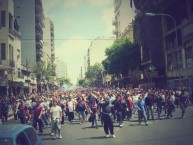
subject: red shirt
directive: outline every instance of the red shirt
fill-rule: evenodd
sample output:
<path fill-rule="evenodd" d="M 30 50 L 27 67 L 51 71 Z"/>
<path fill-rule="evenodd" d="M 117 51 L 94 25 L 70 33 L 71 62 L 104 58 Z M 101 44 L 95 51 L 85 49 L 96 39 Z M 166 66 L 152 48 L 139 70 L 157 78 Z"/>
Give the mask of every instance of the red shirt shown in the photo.
<path fill-rule="evenodd" d="M 36 108 L 38 118 L 40 114 L 43 109 L 41 105 L 38 105 Z"/>

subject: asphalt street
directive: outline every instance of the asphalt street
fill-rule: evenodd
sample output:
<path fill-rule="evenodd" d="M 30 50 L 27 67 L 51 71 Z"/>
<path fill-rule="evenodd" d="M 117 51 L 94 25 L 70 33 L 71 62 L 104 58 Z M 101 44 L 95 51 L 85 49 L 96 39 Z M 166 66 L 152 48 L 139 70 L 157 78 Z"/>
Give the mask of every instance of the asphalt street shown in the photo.
<path fill-rule="evenodd" d="M 164 119 L 166 118 L 164 115 L 162 120 L 157 120 L 152 121 L 152 120 L 148 121 L 148 127 L 143 124 L 139 125 L 137 121 L 137 115 L 134 115 L 132 121 L 124 121 L 124 125 L 121 129 L 116 122 L 114 125 L 115 127 L 115 132 L 116 138 L 105 138 L 103 127 L 99 127 L 99 129 L 93 128 L 91 127 L 91 123 L 87 122 L 81 125 L 79 123 L 76 116 L 73 124 L 69 124 L 66 119 L 65 125 L 62 128 L 62 139 L 54 139 L 51 135 L 50 137 L 51 129 L 45 127 L 44 132 L 41 136 L 43 144 L 44 145 L 101 145 L 193 145 L 193 106 L 189 106 L 186 111 L 186 118 L 182 119 L 180 118 L 181 114 L 181 109 L 177 108 L 174 114 L 174 119 Z M 13 120 L 8 123 L 14 123 Z"/>

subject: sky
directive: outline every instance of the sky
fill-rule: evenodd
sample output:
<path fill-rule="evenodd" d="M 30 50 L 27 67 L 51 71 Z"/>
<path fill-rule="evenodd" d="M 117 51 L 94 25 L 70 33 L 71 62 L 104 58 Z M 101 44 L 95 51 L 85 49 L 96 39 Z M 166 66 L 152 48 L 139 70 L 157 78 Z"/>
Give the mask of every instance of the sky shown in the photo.
<path fill-rule="evenodd" d="M 68 75 L 74 85 L 77 81 L 78 76 L 79 78 L 80 70 L 81 66 L 84 67 L 84 58 L 91 43 L 93 39 L 102 36 L 109 37 L 113 36 L 112 33 L 113 28 L 112 23 L 114 16 L 113 0 L 42 0 L 45 15 L 51 18 L 54 23 L 55 35 L 55 47 L 56 59 L 64 61 L 67 65 L 68 71 Z"/>

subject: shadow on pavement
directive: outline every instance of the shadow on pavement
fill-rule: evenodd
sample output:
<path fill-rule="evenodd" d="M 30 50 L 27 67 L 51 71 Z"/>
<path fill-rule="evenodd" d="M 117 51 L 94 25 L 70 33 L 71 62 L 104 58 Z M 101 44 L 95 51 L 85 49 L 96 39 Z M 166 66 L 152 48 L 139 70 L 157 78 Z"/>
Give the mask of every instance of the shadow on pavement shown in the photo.
<path fill-rule="evenodd" d="M 49 137 L 47 138 L 41 138 L 41 140 L 57 140 L 52 137 Z"/>
<path fill-rule="evenodd" d="M 99 136 L 97 137 L 91 137 L 78 139 L 76 140 L 80 140 L 93 139 L 109 139 L 104 136 Z"/>

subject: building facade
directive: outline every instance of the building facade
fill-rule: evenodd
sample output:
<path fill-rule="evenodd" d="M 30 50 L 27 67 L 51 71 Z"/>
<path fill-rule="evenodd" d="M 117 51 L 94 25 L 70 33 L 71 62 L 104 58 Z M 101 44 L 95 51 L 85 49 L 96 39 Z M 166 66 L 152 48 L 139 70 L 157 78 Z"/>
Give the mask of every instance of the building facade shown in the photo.
<path fill-rule="evenodd" d="M 103 36 L 99 37 L 93 40 L 90 45 L 89 48 L 89 55 L 88 53 L 89 59 L 88 57 L 90 65 L 89 63 L 88 65 L 90 66 L 91 64 L 91 66 L 95 64 L 96 63 L 102 63 L 102 61 L 106 58 L 105 53 L 106 48 L 107 48 L 113 45 L 114 42 L 116 38 L 112 36 L 113 37 L 108 37 Z"/>
<path fill-rule="evenodd" d="M 43 28 L 45 27 L 44 20 L 45 19 L 43 11 L 42 1 L 40 0 L 15 0 L 15 5 L 14 7 L 15 15 L 18 20 L 18 24 L 20 28 L 21 34 L 21 61 L 27 68 L 30 66 L 32 71 L 37 62 L 38 62 L 42 60 L 44 55 L 43 50 Z M 36 76 L 37 77 L 38 87 L 40 91 L 41 89 L 41 76 Z M 29 84 L 28 80 L 26 84 Z"/>
<path fill-rule="evenodd" d="M 50 18 L 48 17 L 46 17 L 45 20 L 45 27 L 43 29 L 43 60 L 46 61 L 46 64 L 50 63 L 53 64 L 55 60 L 55 53 L 54 38 L 54 25 Z"/>
<path fill-rule="evenodd" d="M 29 65 L 33 67 L 38 61 L 42 60 L 43 56 L 43 28 L 45 27 L 44 22 L 44 16 L 43 12 L 42 1 L 40 0 L 15 0 L 15 15 L 18 19 L 18 22 L 22 36 L 21 37 L 21 59 L 23 64 L 25 64 L 26 60 L 28 61 Z"/>
<path fill-rule="evenodd" d="M 30 78 L 26 78 L 25 75 L 29 77 L 29 73 L 25 74 L 22 74 L 23 66 L 22 68 L 21 59 L 21 35 L 18 24 L 17 19 L 17 17 L 15 17 L 14 8 L 14 4 L 15 4 L 13 0 L 1 0 L 0 3 L 0 95 L 15 95 L 19 94 L 24 93 L 25 85 L 27 80 L 29 82 Z"/>
<path fill-rule="evenodd" d="M 177 0 L 173 0 L 169 1 L 165 0 L 157 0 L 149 1 L 133 0 L 138 13 L 138 16 L 135 21 L 136 25 L 135 34 L 135 38 L 141 45 L 144 49 L 145 53 L 149 51 L 145 51 L 152 48 L 156 51 L 150 51 L 152 55 L 148 55 L 157 58 L 151 60 L 155 65 L 158 70 L 159 66 L 164 67 L 165 77 L 167 79 L 167 83 L 166 87 L 173 89 L 183 89 L 192 90 L 193 86 L 193 79 L 192 81 L 193 73 L 193 66 L 192 62 L 193 58 L 193 38 L 193 1 L 189 0 L 183 0 L 185 1 Z M 144 13 L 146 12 L 155 14 L 157 15 L 148 15 Z M 147 41 L 148 36 L 153 38 L 148 40 Z M 160 55 L 159 59 L 156 57 Z M 145 36 L 145 34 L 149 34 Z M 143 25 L 144 27 L 140 26 Z"/>
<path fill-rule="evenodd" d="M 133 41 L 133 30 L 132 23 L 135 16 L 135 9 L 133 6 L 132 8 L 130 7 L 131 3 L 127 0 L 114 0 L 114 11 L 115 17 L 112 23 L 115 27 L 115 30 L 114 28 L 113 33 L 116 37 L 117 38 L 126 38 L 124 37 L 130 38 L 131 41 Z"/>
<path fill-rule="evenodd" d="M 67 64 L 61 60 L 57 59 L 56 60 L 56 72 L 57 78 L 68 78 L 68 75 Z"/>

